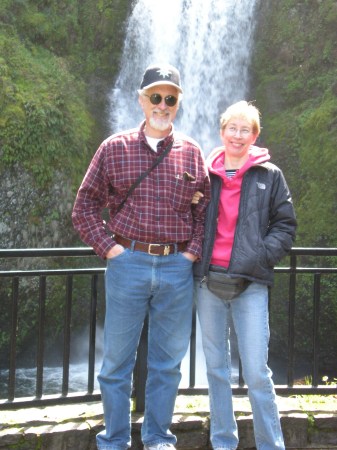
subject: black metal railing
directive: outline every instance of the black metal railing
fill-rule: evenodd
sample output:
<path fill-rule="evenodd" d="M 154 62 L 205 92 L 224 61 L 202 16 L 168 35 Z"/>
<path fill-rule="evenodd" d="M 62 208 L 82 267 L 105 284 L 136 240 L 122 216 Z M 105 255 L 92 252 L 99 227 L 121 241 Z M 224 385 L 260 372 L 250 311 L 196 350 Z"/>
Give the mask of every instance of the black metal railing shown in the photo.
<path fill-rule="evenodd" d="M 0 381 L 5 388 L 1 390 L 0 410 L 32 406 L 97 401 L 101 397 L 95 385 L 97 310 L 104 297 L 104 285 L 102 281 L 104 270 L 102 263 L 90 248 L 63 248 L 61 249 L 32 249 L 0 250 L 0 293 L 10 298 L 10 321 L 8 341 L 9 348 L 7 365 L 0 361 L 3 375 Z M 332 274 L 336 285 L 337 268 L 335 259 L 330 258 L 337 256 L 337 248 L 292 248 L 289 257 L 289 266 L 275 268 L 275 274 L 287 274 L 288 313 L 287 332 L 287 384 L 275 384 L 278 395 L 309 394 L 319 394 L 324 395 L 337 394 L 337 384 L 323 384 L 319 376 L 319 350 L 321 278 Z M 22 293 L 21 284 L 29 278 L 38 280 L 36 305 L 37 313 L 35 385 L 28 396 L 23 397 L 16 394 L 18 317 L 20 312 L 20 301 Z M 65 280 L 64 311 L 63 321 L 62 380 L 60 391 L 49 396 L 44 393 L 44 377 L 46 353 L 45 345 L 46 337 L 45 323 L 46 319 L 46 303 L 48 299 L 47 281 L 51 278 L 61 278 Z M 73 391 L 69 388 L 71 351 L 73 298 L 74 288 L 73 284 L 75 277 L 90 277 L 88 352 L 86 363 L 87 380 L 85 391 Z M 294 369 L 295 351 L 295 319 L 297 280 L 298 274 L 308 274 L 313 278 L 312 309 L 312 334 L 313 350 L 312 367 L 308 379 L 311 381 L 301 385 L 295 383 Z M 146 374 L 147 324 L 143 329 L 134 374 L 134 394 L 136 411 L 143 411 Z M 196 386 L 196 314 L 194 310 L 189 355 L 189 387 L 179 389 L 179 393 L 185 395 L 207 395 L 207 386 Z M 320 263 L 312 267 L 298 267 L 298 257 L 308 258 L 319 257 L 329 257 L 332 267 L 323 267 Z M 247 394 L 240 370 L 238 383 L 232 386 L 234 394 Z M 45 268 L 45 261 L 51 258 L 62 258 L 61 268 Z M 74 257 L 78 263 L 85 260 L 86 265 L 94 263 L 94 267 L 82 267 L 74 268 Z M 38 265 L 43 261 L 43 268 L 31 269 L 32 262 Z M 70 262 L 73 268 L 64 268 Z M 2 340 L 6 337 L 2 331 Z"/>

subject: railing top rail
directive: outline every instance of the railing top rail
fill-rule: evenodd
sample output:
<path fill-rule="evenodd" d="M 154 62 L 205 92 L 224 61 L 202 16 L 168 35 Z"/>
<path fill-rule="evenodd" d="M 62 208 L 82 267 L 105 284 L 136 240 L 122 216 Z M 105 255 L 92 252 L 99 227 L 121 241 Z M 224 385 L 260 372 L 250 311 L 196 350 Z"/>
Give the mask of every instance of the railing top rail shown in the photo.
<path fill-rule="evenodd" d="M 96 256 L 92 248 L 88 247 L 70 247 L 68 248 L 38 248 L 16 249 L 0 249 L 0 258 L 17 257 L 36 257 L 41 256 L 45 257 L 50 256 Z"/>
<path fill-rule="evenodd" d="M 337 267 L 326 268 L 324 267 L 296 267 L 296 273 L 300 274 L 301 273 L 322 273 L 337 273 Z M 275 273 L 293 273 L 294 271 L 295 270 L 290 267 L 275 267 L 274 269 Z"/>
<path fill-rule="evenodd" d="M 16 270 L 0 271 L 0 277 L 21 277 L 42 276 L 65 275 L 88 275 L 99 274 L 104 273 L 105 268 L 97 268 L 91 267 L 93 268 L 63 269 L 53 269 L 31 270 Z"/>
<path fill-rule="evenodd" d="M 293 247 L 290 252 L 290 255 L 299 255 L 303 256 L 307 255 L 312 256 L 337 256 L 337 248 L 332 247 L 328 248 L 320 247 Z"/>
<path fill-rule="evenodd" d="M 43 276 L 66 275 L 81 275 L 88 274 L 86 275 L 99 274 L 104 273 L 105 268 L 89 267 L 88 268 L 66 269 L 47 269 L 25 270 L 12 270 L 0 271 L 0 278 L 5 277 L 22 277 Z M 337 273 L 337 267 L 326 268 L 324 267 L 296 267 L 296 273 L 300 274 L 306 273 L 313 274 L 317 273 L 324 274 L 333 274 Z M 275 273 L 292 273 L 293 269 L 290 267 L 277 267 L 274 269 Z"/>
<path fill-rule="evenodd" d="M 28 257 L 71 256 L 96 256 L 95 253 L 91 247 L 70 247 L 66 248 L 42 248 L 0 249 L 0 258 L 17 257 Z M 314 256 L 337 256 L 337 248 L 301 247 L 293 247 L 290 252 L 289 255 L 303 256 L 307 255 Z"/>

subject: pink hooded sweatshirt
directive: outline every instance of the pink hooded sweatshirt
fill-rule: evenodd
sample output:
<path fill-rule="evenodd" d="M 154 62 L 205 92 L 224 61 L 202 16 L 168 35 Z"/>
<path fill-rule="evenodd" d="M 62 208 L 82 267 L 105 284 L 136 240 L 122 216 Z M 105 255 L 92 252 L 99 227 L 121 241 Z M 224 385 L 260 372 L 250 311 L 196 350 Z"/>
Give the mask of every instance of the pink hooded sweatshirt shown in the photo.
<path fill-rule="evenodd" d="M 259 147 L 252 145 L 248 151 L 249 158 L 242 168 L 240 168 L 232 178 L 228 178 L 224 167 L 225 151 L 225 147 L 219 147 L 213 150 L 207 159 L 209 170 L 210 172 L 219 176 L 222 180 L 222 187 L 220 197 L 217 228 L 214 246 L 212 255 L 211 264 L 219 265 L 228 268 L 230 261 L 232 249 L 238 217 L 242 182 L 245 172 L 251 167 L 262 163 L 268 161 L 270 157 L 268 149 Z"/>

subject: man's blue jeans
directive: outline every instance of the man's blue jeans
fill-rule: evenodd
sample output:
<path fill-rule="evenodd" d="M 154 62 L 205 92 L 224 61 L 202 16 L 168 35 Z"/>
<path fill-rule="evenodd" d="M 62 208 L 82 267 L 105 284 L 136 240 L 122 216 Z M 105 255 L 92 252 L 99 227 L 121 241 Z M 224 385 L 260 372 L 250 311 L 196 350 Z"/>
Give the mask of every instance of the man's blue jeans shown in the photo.
<path fill-rule="evenodd" d="M 106 288 L 106 309 L 104 333 L 104 351 L 102 368 L 98 377 L 102 396 L 106 429 L 97 435 L 97 445 L 100 450 L 126 450 L 131 444 L 130 413 L 130 398 L 132 383 L 132 374 L 135 362 L 136 352 L 144 320 L 149 313 L 148 354 L 148 375 L 146 387 L 144 421 L 142 427 L 142 439 L 145 444 L 154 444 L 164 442 L 176 444 L 176 437 L 168 430 L 171 424 L 177 392 L 181 377 L 180 364 L 188 348 L 191 332 L 193 293 L 192 263 L 180 253 L 164 256 L 152 256 L 146 253 L 126 249 L 123 253 L 108 261 L 105 278 Z"/>
<path fill-rule="evenodd" d="M 230 330 L 229 325 L 231 313 L 237 337 L 239 353 L 242 365 L 244 380 L 248 387 L 248 392 L 253 414 L 255 440 L 257 449 L 262 450 L 268 450 L 285 449 L 284 445 L 274 387 L 271 377 L 272 373 L 268 366 L 269 324 L 268 311 L 268 290 L 266 286 L 256 283 L 251 283 L 247 289 L 241 295 L 230 301 L 223 301 L 211 293 L 204 284 L 196 287 L 196 297 L 198 313 L 202 335 L 202 341 L 206 361 L 209 389 L 211 420 L 211 440 L 213 448 L 236 449 L 238 444 L 238 431 L 233 409 L 231 386 Z"/>

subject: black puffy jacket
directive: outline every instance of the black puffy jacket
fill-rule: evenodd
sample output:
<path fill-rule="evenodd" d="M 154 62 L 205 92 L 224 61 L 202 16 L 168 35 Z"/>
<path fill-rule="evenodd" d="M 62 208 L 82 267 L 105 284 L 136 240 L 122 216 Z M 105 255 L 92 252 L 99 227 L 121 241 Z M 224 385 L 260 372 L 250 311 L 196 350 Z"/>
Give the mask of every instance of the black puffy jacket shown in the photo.
<path fill-rule="evenodd" d="M 272 285 L 274 277 L 274 267 L 290 250 L 294 241 L 297 224 L 291 196 L 286 182 L 282 172 L 278 167 L 268 161 L 251 167 L 244 175 L 242 183 L 239 210 L 239 216 L 236 229 L 230 263 L 228 269 L 228 275 L 235 277 L 241 277 L 267 285 Z M 210 174 L 212 191 L 211 200 L 207 208 L 202 260 L 194 264 L 194 274 L 196 279 L 207 277 L 212 254 L 217 224 L 218 210 L 222 181 L 220 177 L 214 174 Z"/>

